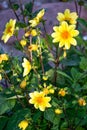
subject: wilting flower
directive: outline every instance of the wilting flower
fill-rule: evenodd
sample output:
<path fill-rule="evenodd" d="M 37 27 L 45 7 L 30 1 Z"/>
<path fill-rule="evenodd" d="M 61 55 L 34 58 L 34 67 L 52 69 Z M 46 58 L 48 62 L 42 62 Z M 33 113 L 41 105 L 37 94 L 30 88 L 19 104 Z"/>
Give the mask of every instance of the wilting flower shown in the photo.
<path fill-rule="evenodd" d="M 63 111 L 60 109 L 55 109 L 55 113 L 57 114 L 61 114 Z"/>
<path fill-rule="evenodd" d="M 60 94 L 63 98 L 67 93 L 65 89 L 60 89 L 58 93 L 59 96 Z"/>
<path fill-rule="evenodd" d="M 81 106 L 85 106 L 86 105 L 86 101 L 82 98 L 81 97 L 78 101 L 79 105 Z"/>
<path fill-rule="evenodd" d="M 36 16 L 36 17 L 29 21 L 31 27 L 33 27 L 37 26 L 40 22 L 40 21 L 44 15 L 45 11 L 43 8 Z"/>
<path fill-rule="evenodd" d="M 22 46 L 22 47 L 26 46 L 27 42 L 27 41 L 23 39 L 23 40 L 20 41 L 20 43 Z"/>
<path fill-rule="evenodd" d="M 26 120 L 21 121 L 18 125 L 18 127 L 22 130 L 26 130 L 26 129 L 28 126 L 28 121 Z"/>
<path fill-rule="evenodd" d="M 31 35 L 32 36 L 37 36 L 37 32 L 36 29 L 31 29 L 33 30 L 30 30 L 25 33 L 25 37 L 27 37 Z"/>
<path fill-rule="evenodd" d="M 42 111 L 45 111 L 45 109 L 51 107 L 51 104 L 49 103 L 51 99 L 51 98 L 47 96 L 42 92 L 35 91 L 35 92 L 29 94 L 31 99 L 30 98 L 29 103 L 34 104 L 34 106 L 37 110 L 38 108 Z"/>
<path fill-rule="evenodd" d="M 78 17 L 77 13 L 76 12 L 72 12 L 72 14 L 69 9 L 67 9 L 64 11 L 64 15 L 63 13 L 58 13 L 57 20 L 59 20 L 59 22 L 61 22 L 65 21 L 69 23 L 70 24 L 76 24 L 77 21 L 76 21 Z"/>
<path fill-rule="evenodd" d="M 0 63 L 2 63 L 2 61 L 7 61 L 8 59 L 8 55 L 6 54 L 1 54 L 0 57 Z"/>
<path fill-rule="evenodd" d="M 33 45 L 28 46 L 28 50 L 31 51 L 37 51 L 38 49 L 38 45 L 37 45 L 31 44 Z"/>
<path fill-rule="evenodd" d="M 16 20 L 10 19 L 10 21 L 6 24 L 5 31 L 4 30 L 3 35 L 1 39 L 4 40 L 5 43 L 8 41 L 11 36 L 13 36 L 15 28 Z"/>
<path fill-rule="evenodd" d="M 25 88 L 27 84 L 25 80 L 23 80 L 20 84 L 20 88 L 24 89 Z"/>
<path fill-rule="evenodd" d="M 54 43 L 59 42 L 59 46 L 60 48 L 64 46 L 65 49 L 70 49 L 71 44 L 72 45 L 76 46 L 77 44 L 77 43 L 74 37 L 76 37 L 79 33 L 79 31 L 74 29 L 76 28 L 75 27 L 77 26 L 73 25 L 68 25 L 67 22 L 61 22 L 63 23 L 59 26 L 60 27 L 56 26 L 53 28 L 55 32 L 52 33 L 53 41 Z"/>
<path fill-rule="evenodd" d="M 28 75 L 31 69 L 31 65 L 29 61 L 25 58 L 23 59 L 24 63 L 23 61 L 22 65 L 24 69 L 23 76 L 24 76 Z"/>

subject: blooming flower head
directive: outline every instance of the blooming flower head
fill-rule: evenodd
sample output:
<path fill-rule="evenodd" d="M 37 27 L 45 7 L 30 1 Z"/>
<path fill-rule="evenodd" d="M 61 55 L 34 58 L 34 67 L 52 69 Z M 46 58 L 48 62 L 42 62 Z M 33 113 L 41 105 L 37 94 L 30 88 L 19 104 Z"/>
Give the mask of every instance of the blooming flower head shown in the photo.
<path fill-rule="evenodd" d="M 58 93 L 59 96 L 60 94 L 63 98 L 67 93 L 64 89 L 60 89 Z"/>
<path fill-rule="evenodd" d="M 6 54 L 1 54 L 0 57 L 0 63 L 2 63 L 2 61 L 7 61 L 8 59 L 8 55 Z"/>
<path fill-rule="evenodd" d="M 42 111 L 45 111 L 45 109 L 51 107 L 51 104 L 49 103 L 51 99 L 51 98 L 47 96 L 42 92 L 35 91 L 35 92 L 29 94 L 31 99 L 30 98 L 29 103 L 34 104 L 34 106 L 37 110 L 38 108 Z"/>
<path fill-rule="evenodd" d="M 76 12 L 72 12 L 72 14 L 69 9 L 67 9 L 64 11 L 64 15 L 63 13 L 58 13 L 57 17 L 57 21 L 58 19 L 60 23 L 64 21 L 68 22 L 70 24 L 76 24 L 77 21 L 76 21 L 78 17 L 77 13 Z"/>
<path fill-rule="evenodd" d="M 81 97 L 78 101 L 79 105 L 81 106 L 85 106 L 86 105 L 86 101 L 82 98 Z"/>
<path fill-rule="evenodd" d="M 31 44 L 33 45 L 28 46 L 28 50 L 31 51 L 37 51 L 38 49 L 38 45 L 37 45 Z"/>
<path fill-rule="evenodd" d="M 61 109 L 55 109 L 55 113 L 59 115 L 60 114 L 63 112 Z"/>
<path fill-rule="evenodd" d="M 29 21 L 31 27 L 36 27 L 40 22 L 40 21 L 44 15 L 45 11 L 43 8 L 36 16 L 36 17 Z"/>
<path fill-rule="evenodd" d="M 77 43 L 74 37 L 76 37 L 79 33 L 79 31 L 74 29 L 76 28 L 75 27 L 77 26 L 73 25 L 68 25 L 67 22 L 62 22 L 60 26 L 58 27 L 59 26 L 54 26 L 53 30 L 56 31 L 52 33 L 53 41 L 54 43 L 59 42 L 59 47 L 61 47 L 59 48 L 64 47 L 64 49 L 70 49 L 71 44 L 72 45 L 76 46 L 77 44 Z"/>
<path fill-rule="evenodd" d="M 25 88 L 27 84 L 25 80 L 23 80 L 20 84 L 20 88 L 24 89 Z"/>
<path fill-rule="evenodd" d="M 26 120 L 21 121 L 18 125 L 18 127 L 22 130 L 26 130 L 26 129 L 28 126 L 28 121 Z"/>
<path fill-rule="evenodd" d="M 4 40 L 5 43 L 8 41 L 11 36 L 13 36 L 15 28 L 16 20 L 10 19 L 10 20 L 6 25 L 5 32 L 4 30 L 3 35 L 1 39 Z"/>
<path fill-rule="evenodd" d="M 24 76 L 28 75 L 31 69 L 31 65 L 29 61 L 25 58 L 23 59 L 24 63 L 23 61 L 22 65 L 24 69 L 24 71 L 23 76 Z"/>

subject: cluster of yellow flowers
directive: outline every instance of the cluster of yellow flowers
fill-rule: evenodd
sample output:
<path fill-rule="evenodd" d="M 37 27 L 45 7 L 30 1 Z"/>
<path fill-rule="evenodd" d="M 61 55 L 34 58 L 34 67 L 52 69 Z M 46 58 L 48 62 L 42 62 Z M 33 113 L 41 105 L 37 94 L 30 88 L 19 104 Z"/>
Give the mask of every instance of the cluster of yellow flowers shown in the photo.
<path fill-rule="evenodd" d="M 76 13 L 77 12 L 70 13 L 70 10 L 68 9 L 66 9 L 64 13 L 65 14 L 59 13 L 58 12 L 57 21 L 58 19 L 60 23 L 59 26 L 54 26 L 53 28 L 54 32 L 52 34 L 54 44 L 55 43 L 59 43 L 59 47 L 62 48 L 63 46 L 64 51 L 70 49 L 71 44 L 72 45 L 76 46 L 77 44 L 77 43 L 74 37 L 78 36 L 79 32 L 79 31 L 75 29 L 76 27 L 76 21 L 78 17 Z M 65 56 L 67 55 L 65 54 L 64 54 Z"/>

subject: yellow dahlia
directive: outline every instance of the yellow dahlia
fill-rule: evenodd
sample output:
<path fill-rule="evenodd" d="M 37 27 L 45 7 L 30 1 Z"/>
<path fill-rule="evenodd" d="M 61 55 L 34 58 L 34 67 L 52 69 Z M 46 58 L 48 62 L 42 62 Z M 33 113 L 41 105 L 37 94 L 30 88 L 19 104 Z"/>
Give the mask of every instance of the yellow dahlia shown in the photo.
<path fill-rule="evenodd" d="M 31 99 L 30 98 L 29 103 L 34 104 L 34 106 L 37 110 L 38 108 L 42 111 L 45 111 L 45 109 L 51 107 L 51 104 L 49 103 L 51 99 L 51 98 L 47 96 L 42 92 L 35 91 L 35 92 L 29 94 Z"/>
<path fill-rule="evenodd" d="M 0 63 L 2 63 L 2 61 L 7 61 L 8 59 L 8 55 L 6 54 L 1 54 L 0 57 Z"/>
<path fill-rule="evenodd" d="M 72 12 L 72 14 L 69 9 L 67 9 L 64 11 L 64 15 L 63 13 L 58 13 L 57 17 L 57 21 L 58 19 L 60 23 L 64 21 L 68 22 L 70 24 L 76 24 L 77 21 L 76 21 L 78 17 L 77 13 L 76 12 Z"/>
<path fill-rule="evenodd" d="M 76 37 L 79 33 L 79 31 L 74 29 L 76 28 L 75 27 L 77 26 L 73 25 L 68 25 L 67 22 L 61 22 L 63 23 L 59 26 L 54 26 L 53 29 L 55 32 L 52 33 L 53 41 L 54 43 L 59 42 L 59 47 L 61 47 L 59 48 L 64 47 L 64 49 L 70 49 L 71 44 L 72 45 L 76 46 L 77 44 L 77 43 L 74 37 Z"/>
<path fill-rule="evenodd" d="M 31 27 L 33 27 L 37 26 L 40 22 L 40 21 L 44 15 L 45 11 L 43 8 L 36 16 L 36 17 L 29 21 Z"/>
<path fill-rule="evenodd" d="M 28 126 L 28 121 L 26 120 L 21 121 L 18 125 L 18 127 L 22 130 L 26 130 L 26 129 Z"/>
<path fill-rule="evenodd" d="M 16 20 L 10 19 L 10 20 L 6 25 L 5 32 L 4 30 L 3 35 L 1 39 L 4 40 L 5 43 L 8 41 L 11 36 L 13 36 L 15 28 Z"/>
<path fill-rule="evenodd" d="M 31 69 L 31 65 L 29 61 L 25 58 L 23 59 L 24 63 L 23 61 L 22 65 L 24 69 L 23 76 L 24 76 L 28 75 Z"/>

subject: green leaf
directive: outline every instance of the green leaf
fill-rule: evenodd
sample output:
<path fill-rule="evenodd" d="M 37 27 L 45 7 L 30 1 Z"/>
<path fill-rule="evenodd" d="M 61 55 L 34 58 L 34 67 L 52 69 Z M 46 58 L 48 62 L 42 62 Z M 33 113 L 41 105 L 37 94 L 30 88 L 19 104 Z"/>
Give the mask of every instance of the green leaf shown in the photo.
<path fill-rule="evenodd" d="M 56 115 L 55 114 L 54 110 L 52 109 L 47 109 L 44 113 L 44 118 L 51 122 L 55 125 L 58 125 L 60 121 L 60 117 Z"/>
<path fill-rule="evenodd" d="M 87 28 L 87 21 L 86 20 L 82 18 L 78 18 L 78 22 L 79 22 Z"/>
<path fill-rule="evenodd" d="M 57 70 L 57 73 L 71 80 L 72 82 L 72 78 L 68 75 L 62 71 L 61 70 Z"/>
<path fill-rule="evenodd" d="M 32 13 L 33 6 L 32 2 L 28 2 L 30 3 L 25 4 L 25 9 L 30 13 Z"/>
<path fill-rule="evenodd" d="M 17 27 L 21 28 L 25 28 L 27 25 L 25 23 L 21 22 L 17 22 L 16 25 Z"/>
<path fill-rule="evenodd" d="M 10 117 L 10 118 L 7 125 L 6 130 L 19 130 L 18 125 L 21 121 L 25 119 L 26 117 L 29 118 L 31 117 L 31 113 L 30 109 L 26 108 L 25 109 L 19 110 L 14 113 L 12 117 Z"/>
<path fill-rule="evenodd" d="M 85 130 L 85 129 L 81 127 L 77 127 L 79 128 L 76 128 L 76 130 Z"/>
<path fill-rule="evenodd" d="M 87 70 L 87 58 L 83 57 L 81 57 L 80 68 L 85 71 Z"/>
<path fill-rule="evenodd" d="M 3 96 L 0 95 L 0 115 L 1 115 L 10 110 L 15 106 L 15 100 L 7 100 L 7 98 Z"/>
<path fill-rule="evenodd" d="M 19 9 L 19 5 L 17 4 L 13 4 L 12 7 L 14 11 L 15 9 L 15 11 Z"/>
<path fill-rule="evenodd" d="M 4 130 L 7 122 L 8 120 L 8 118 L 4 116 L 1 116 L 0 119 L 0 130 Z"/>
<path fill-rule="evenodd" d="M 76 81 L 80 78 L 81 74 L 82 73 L 78 72 L 78 70 L 74 68 L 71 69 L 71 74 L 74 80 Z"/>

